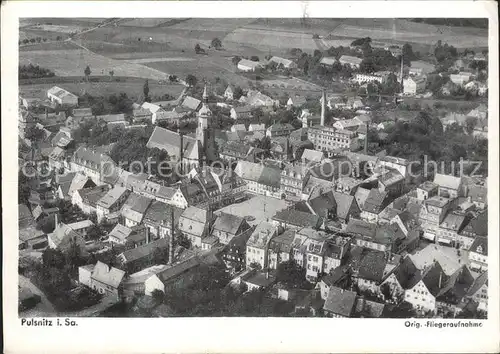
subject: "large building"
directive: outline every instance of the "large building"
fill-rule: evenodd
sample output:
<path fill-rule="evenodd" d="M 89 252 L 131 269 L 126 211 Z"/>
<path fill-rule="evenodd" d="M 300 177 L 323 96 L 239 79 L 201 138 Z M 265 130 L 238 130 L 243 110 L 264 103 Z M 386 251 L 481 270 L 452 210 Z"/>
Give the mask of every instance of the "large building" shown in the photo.
<path fill-rule="evenodd" d="M 308 138 L 313 144 L 316 150 L 324 151 L 331 154 L 335 150 L 340 149 L 357 150 L 360 146 L 360 144 L 357 133 L 349 130 L 340 130 L 333 127 L 323 126 L 313 126 L 308 129 Z"/>
<path fill-rule="evenodd" d="M 47 91 L 47 96 L 51 102 L 56 104 L 70 106 L 77 106 L 78 104 L 78 96 L 75 95 L 68 91 L 57 86 L 53 87 Z"/>
<path fill-rule="evenodd" d="M 211 122 L 212 113 L 208 105 L 208 98 L 206 86 L 203 93 L 203 101 L 202 106 L 198 112 L 198 125 L 196 131 L 196 137 L 186 136 L 180 134 L 157 126 L 153 132 L 146 146 L 151 149 L 158 148 L 165 151 L 169 154 L 171 161 L 181 161 L 186 167 L 186 171 L 190 170 L 194 167 L 198 167 L 203 160 L 212 161 L 216 159 L 215 136 L 211 127 Z"/>

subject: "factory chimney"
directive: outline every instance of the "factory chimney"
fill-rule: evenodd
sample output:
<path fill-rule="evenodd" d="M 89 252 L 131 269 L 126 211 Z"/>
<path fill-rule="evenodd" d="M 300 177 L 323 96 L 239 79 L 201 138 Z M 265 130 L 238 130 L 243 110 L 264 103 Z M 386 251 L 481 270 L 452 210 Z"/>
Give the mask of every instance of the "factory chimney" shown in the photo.
<path fill-rule="evenodd" d="M 184 155 L 183 148 L 183 134 L 181 133 L 179 134 L 180 140 L 180 155 L 179 161 L 180 165 L 180 169 L 179 171 L 182 176 L 183 172 L 183 162 L 184 164 L 183 157 L 183 153 Z"/>
<path fill-rule="evenodd" d="M 326 107 L 325 109 L 326 103 L 326 97 L 325 90 L 323 90 L 322 93 L 321 113 L 321 120 L 320 125 L 323 126 L 325 125 L 325 115 Z"/>
<path fill-rule="evenodd" d="M 403 55 L 401 55 L 401 67 L 400 71 L 401 70 L 400 74 L 401 80 L 400 84 L 401 92 L 403 92 L 403 86 L 404 88 L 403 84 L 404 70 L 404 66 Z"/>
<path fill-rule="evenodd" d="M 364 141 L 364 154 L 367 155 L 368 153 L 368 138 L 369 126 L 367 121 L 366 126 L 366 133 Z"/>
<path fill-rule="evenodd" d="M 174 241 L 173 243 L 174 237 L 175 228 L 174 225 L 174 210 L 175 209 L 171 208 L 171 233 L 169 241 L 169 254 L 168 265 L 172 265 L 173 264 L 174 250 Z"/>

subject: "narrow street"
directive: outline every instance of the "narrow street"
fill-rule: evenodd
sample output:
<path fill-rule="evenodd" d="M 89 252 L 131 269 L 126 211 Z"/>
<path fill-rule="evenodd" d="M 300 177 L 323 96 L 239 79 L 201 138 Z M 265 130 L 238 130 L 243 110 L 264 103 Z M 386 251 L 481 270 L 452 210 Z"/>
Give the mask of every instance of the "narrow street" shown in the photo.
<path fill-rule="evenodd" d="M 41 297 L 41 302 L 34 307 L 28 310 L 24 311 L 19 314 L 20 317 L 39 317 L 43 316 L 47 317 L 52 316 L 56 316 L 57 314 L 56 310 L 52 303 L 48 300 L 44 293 L 37 287 L 27 278 L 19 274 L 19 286 L 30 289 L 33 293 Z"/>

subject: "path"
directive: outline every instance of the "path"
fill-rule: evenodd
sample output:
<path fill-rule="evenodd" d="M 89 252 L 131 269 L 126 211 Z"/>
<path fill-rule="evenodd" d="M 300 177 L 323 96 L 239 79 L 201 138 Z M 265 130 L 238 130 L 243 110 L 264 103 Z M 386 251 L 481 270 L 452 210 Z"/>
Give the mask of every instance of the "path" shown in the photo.
<path fill-rule="evenodd" d="M 24 317 L 28 317 L 57 316 L 57 312 L 55 308 L 51 302 L 47 298 L 43 292 L 37 287 L 27 278 L 19 274 L 19 286 L 22 287 L 27 288 L 33 293 L 40 296 L 41 302 L 31 309 L 20 313 L 20 316 Z"/>

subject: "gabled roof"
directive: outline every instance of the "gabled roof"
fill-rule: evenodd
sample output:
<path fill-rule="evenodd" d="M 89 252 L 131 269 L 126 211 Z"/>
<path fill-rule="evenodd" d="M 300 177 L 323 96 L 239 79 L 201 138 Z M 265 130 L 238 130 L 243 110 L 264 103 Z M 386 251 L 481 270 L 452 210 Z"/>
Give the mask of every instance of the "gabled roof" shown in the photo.
<path fill-rule="evenodd" d="M 478 236 L 487 236 L 488 234 L 488 213 L 487 211 L 478 215 L 469 222 L 463 230 L 463 232 L 467 232 L 472 233 Z"/>
<path fill-rule="evenodd" d="M 145 214 L 147 209 L 151 203 L 152 199 L 135 193 L 131 193 L 127 199 L 121 210 L 121 214 L 126 218 L 138 223 L 142 222 L 142 220 Z"/>
<path fill-rule="evenodd" d="M 77 99 L 78 97 L 70 92 L 64 89 L 57 86 L 55 86 L 46 91 L 49 94 L 51 94 L 59 98 L 70 97 L 75 98 Z"/>
<path fill-rule="evenodd" d="M 169 242 L 168 238 L 161 238 L 154 241 L 125 251 L 120 255 L 123 260 L 128 263 L 129 262 L 135 261 L 143 258 L 148 257 L 152 254 L 154 250 L 159 248 L 164 249 L 168 246 L 168 242 Z"/>
<path fill-rule="evenodd" d="M 342 316 L 346 317 L 350 317 L 354 309 L 356 300 L 356 293 L 352 291 L 346 290 L 336 287 L 332 286 L 329 290 L 328 296 L 325 302 L 323 309 L 329 312 Z"/>
<path fill-rule="evenodd" d="M 126 242 L 127 238 L 131 235 L 132 231 L 131 229 L 124 225 L 120 224 L 116 224 L 116 225 L 113 229 L 109 234 L 110 237 L 116 238 L 122 242 Z"/>
<path fill-rule="evenodd" d="M 74 239 L 81 238 L 81 236 L 67 225 L 62 223 L 60 225 L 56 227 L 52 234 L 47 235 L 49 236 L 49 237 L 56 247 L 58 247 L 64 240 L 69 238 Z"/>
<path fill-rule="evenodd" d="M 178 160 L 180 157 L 180 135 L 177 133 L 167 129 L 157 126 L 156 126 L 154 130 L 147 143 L 146 147 L 150 149 L 154 148 L 158 148 L 165 151 L 172 157 L 175 156 Z M 195 159 L 198 157 L 198 145 L 196 139 L 186 135 L 183 138 L 183 157 Z"/>
<path fill-rule="evenodd" d="M 122 281 L 125 275 L 125 272 L 117 268 L 111 267 L 104 263 L 98 261 L 94 268 L 92 272 L 91 278 L 109 286 L 113 288 L 118 288 Z"/>
<path fill-rule="evenodd" d="M 449 175 L 445 175 L 437 173 L 434 178 L 433 182 L 441 187 L 450 189 L 457 190 L 459 189 L 462 182 L 462 180 L 460 177 L 456 177 Z"/>
<path fill-rule="evenodd" d="M 468 296 L 472 296 L 484 285 L 488 286 L 488 272 L 487 270 L 477 277 L 472 285 L 469 289 L 467 294 Z"/>
<path fill-rule="evenodd" d="M 242 224 L 246 222 L 244 218 L 235 215 L 222 212 L 217 218 L 213 226 L 214 230 L 217 230 L 229 233 L 229 234 L 236 235 Z"/>
<path fill-rule="evenodd" d="M 350 64 L 358 65 L 361 64 L 362 60 L 361 58 L 351 56 L 343 55 L 339 58 L 339 59 L 340 62 L 344 62 Z"/>
<path fill-rule="evenodd" d="M 384 274 L 384 270 L 386 265 L 385 253 L 381 251 L 369 250 L 362 258 L 359 267 L 359 271 L 358 276 L 363 279 L 377 282 L 381 282 Z"/>
<path fill-rule="evenodd" d="M 262 65 L 260 62 L 256 61 L 249 60 L 245 59 L 241 59 L 238 63 L 238 65 L 246 66 L 254 69 L 258 67 L 261 67 Z"/>
<path fill-rule="evenodd" d="M 200 208 L 195 206 L 190 206 L 184 210 L 182 214 L 182 218 L 186 218 L 186 219 L 198 222 L 205 223 L 208 221 L 208 211 L 205 209 Z"/>
<path fill-rule="evenodd" d="M 398 282 L 403 289 L 408 289 L 408 284 L 411 284 L 410 280 L 417 275 L 419 271 L 413 262 L 411 258 L 407 256 L 403 258 L 402 262 L 392 270 L 392 272 L 387 276 L 390 276 L 390 274 L 394 274 Z"/>
<path fill-rule="evenodd" d="M 486 237 L 481 236 L 477 236 L 473 242 L 469 249 L 469 252 L 473 252 L 481 254 L 487 256 L 488 254 L 488 238 Z"/>
<path fill-rule="evenodd" d="M 366 199 L 361 208 L 364 211 L 377 214 L 381 212 L 387 202 L 388 192 L 381 192 L 376 188 L 370 189 L 370 191 Z"/>
<path fill-rule="evenodd" d="M 128 190 L 124 187 L 120 187 L 122 186 L 115 185 L 112 189 L 107 192 L 96 204 L 104 208 L 109 208 L 113 206 L 124 194 L 128 193 Z"/>
<path fill-rule="evenodd" d="M 316 162 L 320 162 L 324 157 L 323 152 L 315 150 L 308 149 L 304 149 L 301 159 Z"/>
<path fill-rule="evenodd" d="M 266 222 L 261 222 L 256 228 L 251 235 L 247 242 L 247 246 L 259 248 L 264 249 L 267 245 L 270 240 L 276 233 L 276 227 L 270 223 Z"/>
<path fill-rule="evenodd" d="M 196 110 L 200 107 L 201 103 L 201 101 L 193 97 L 187 95 L 181 105 L 186 108 L 190 109 L 191 110 Z"/>
<path fill-rule="evenodd" d="M 366 298 L 358 297 L 357 296 L 355 308 L 355 313 L 360 316 L 370 318 L 379 318 L 381 317 L 385 307 L 385 304 L 365 299 Z"/>
<path fill-rule="evenodd" d="M 274 215 L 272 219 L 279 222 L 295 226 L 316 228 L 322 224 L 323 218 L 319 216 L 309 213 L 296 210 L 290 208 L 279 211 Z"/>
<path fill-rule="evenodd" d="M 359 207 L 362 209 L 365 202 L 368 197 L 370 190 L 360 187 L 356 190 L 355 196 L 356 202 L 357 202 Z"/>
<path fill-rule="evenodd" d="M 373 238 L 375 236 L 377 225 L 372 223 L 367 222 L 362 220 L 355 219 L 351 219 L 348 224 L 346 228 L 346 232 L 361 236 Z"/>

